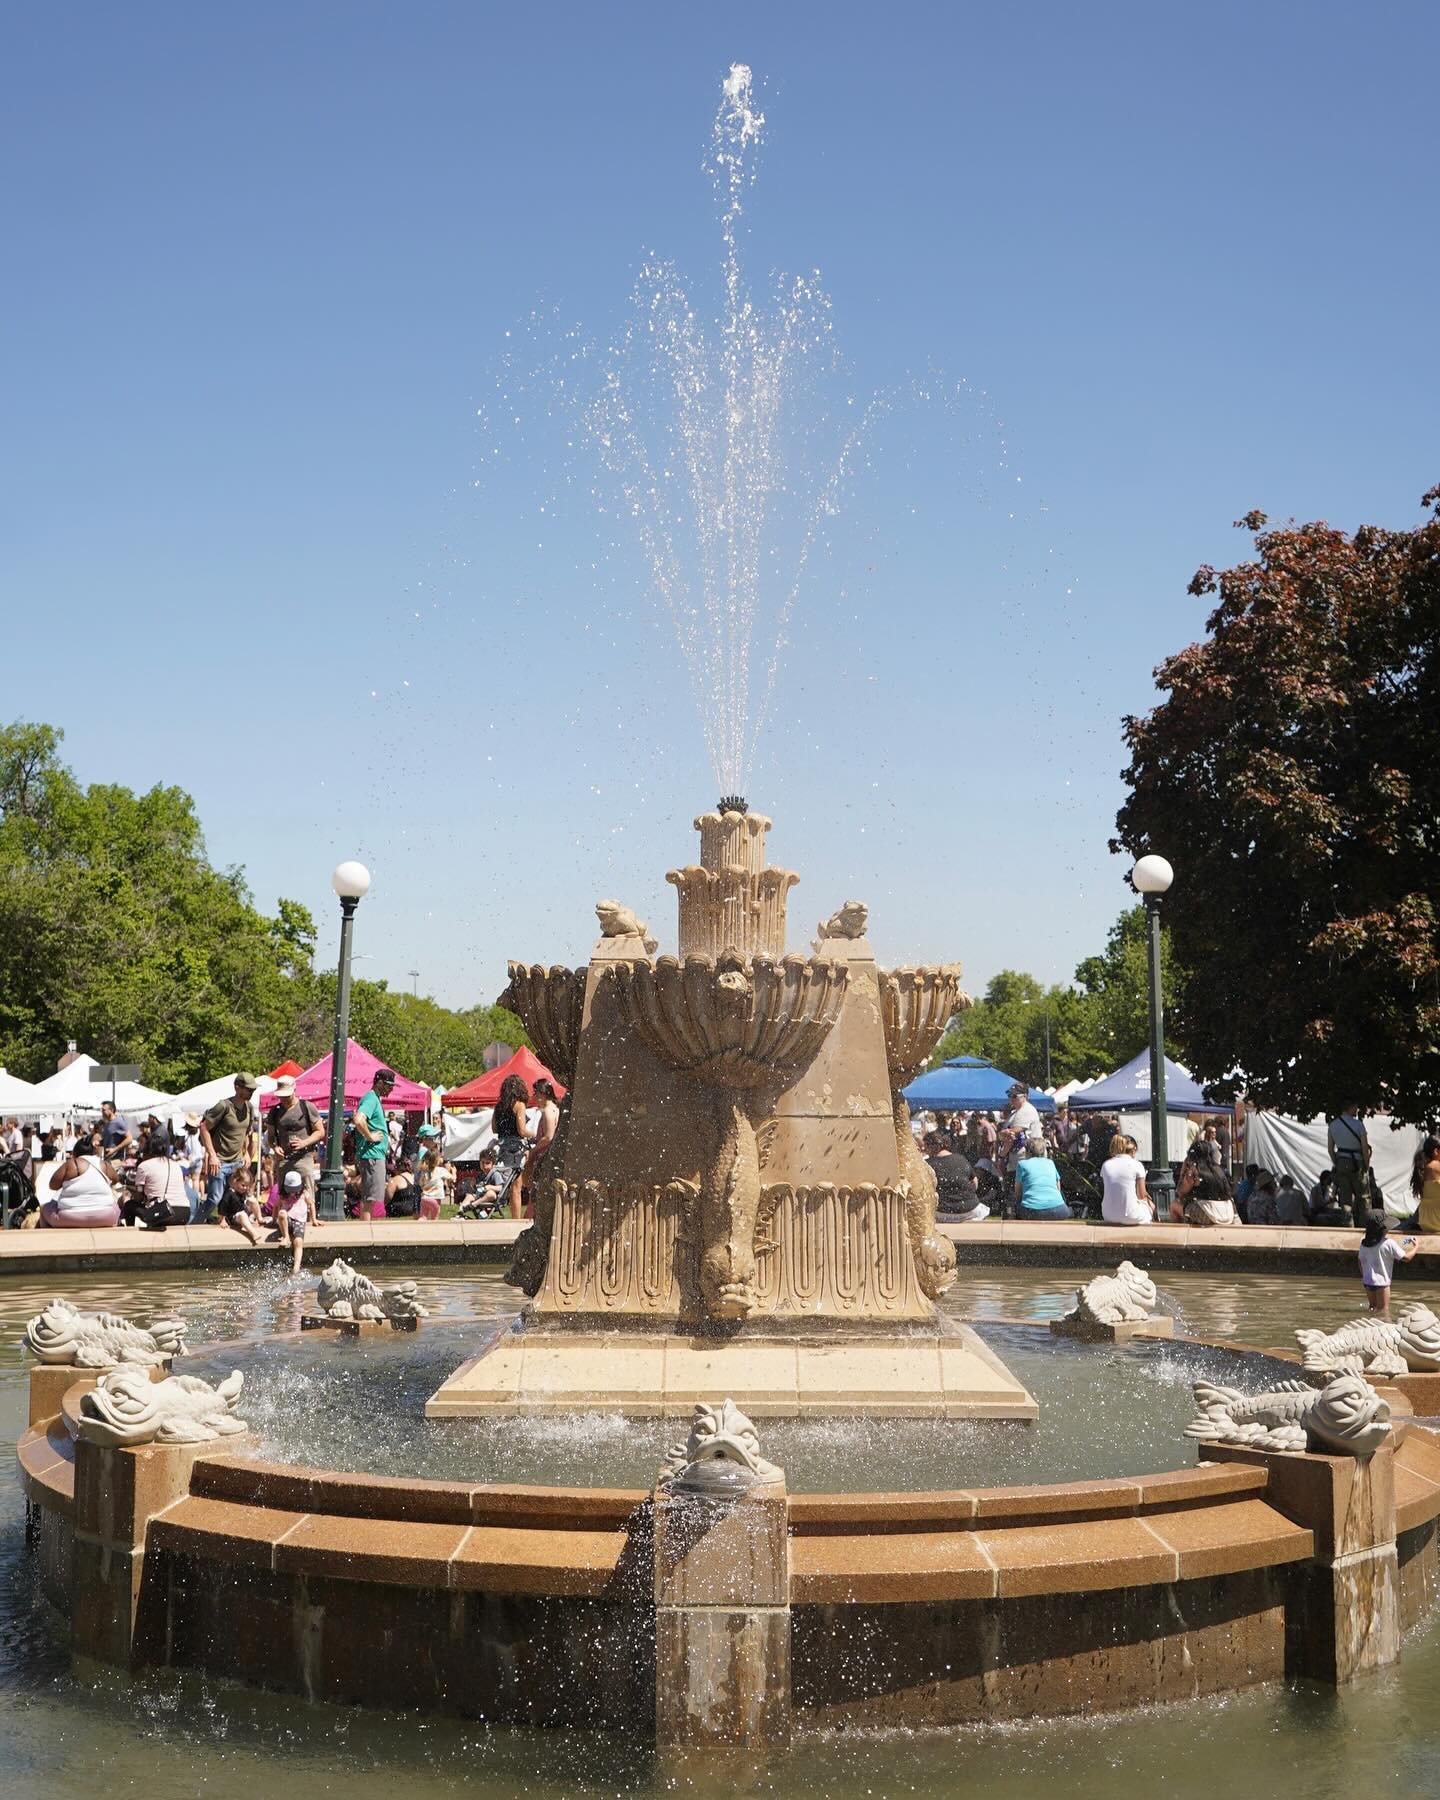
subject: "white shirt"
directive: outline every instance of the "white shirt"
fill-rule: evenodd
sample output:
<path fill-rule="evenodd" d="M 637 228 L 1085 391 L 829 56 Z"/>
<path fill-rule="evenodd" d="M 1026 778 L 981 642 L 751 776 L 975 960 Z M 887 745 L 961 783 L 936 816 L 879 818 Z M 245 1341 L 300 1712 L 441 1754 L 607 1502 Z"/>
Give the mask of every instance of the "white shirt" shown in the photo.
<path fill-rule="evenodd" d="M 1343 1156 L 1347 1164 L 1364 1164 L 1364 1150 L 1368 1145 L 1368 1134 L 1364 1123 L 1353 1115 L 1341 1115 L 1329 1121 L 1327 1132 L 1327 1147 L 1333 1164 L 1337 1155 Z"/>
<path fill-rule="evenodd" d="M 1102 1217 L 1107 1223 L 1116 1224 L 1148 1223 L 1152 1216 L 1149 1206 L 1138 1197 L 1138 1184 L 1145 1174 L 1144 1165 L 1134 1155 L 1122 1154 L 1110 1158 L 1103 1165 L 1100 1172 L 1103 1184 Z"/>
<path fill-rule="evenodd" d="M 1364 1286 L 1375 1288 L 1390 1286 L 1393 1267 L 1401 1255 L 1401 1247 L 1395 1240 L 1388 1238 L 1375 1245 L 1360 1245 L 1358 1253 Z"/>
<path fill-rule="evenodd" d="M 1038 1111 L 1032 1103 L 1026 1098 L 1014 1112 L 1007 1115 L 1003 1122 L 1005 1126 L 1018 1134 L 1021 1140 L 1042 1134 Z"/>

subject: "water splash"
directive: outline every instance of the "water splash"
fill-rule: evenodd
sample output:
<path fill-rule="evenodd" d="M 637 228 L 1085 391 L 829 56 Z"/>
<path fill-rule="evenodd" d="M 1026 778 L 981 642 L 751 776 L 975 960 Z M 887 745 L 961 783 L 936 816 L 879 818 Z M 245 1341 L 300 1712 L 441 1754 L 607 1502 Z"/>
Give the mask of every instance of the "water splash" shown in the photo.
<path fill-rule="evenodd" d="M 671 619 L 700 713 L 715 779 L 725 791 L 742 791 L 769 705 L 788 623 L 824 519 L 833 513 L 879 398 L 857 406 L 851 396 L 843 424 L 798 406 L 808 379 L 837 366 L 828 299 L 816 275 L 777 277 L 768 302 L 758 302 L 749 291 L 741 253 L 745 193 L 755 180 L 766 117 L 755 107 L 751 69 L 735 63 L 724 80 L 705 165 L 714 187 L 720 225 L 722 292 L 718 319 L 705 320 L 689 285 L 670 262 L 651 257 L 640 270 L 626 326 L 605 360 L 600 392 L 586 412 L 586 424 L 638 535 L 655 588 Z M 758 705 L 752 695 L 752 666 L 762 625 L 770 643 Z"/>

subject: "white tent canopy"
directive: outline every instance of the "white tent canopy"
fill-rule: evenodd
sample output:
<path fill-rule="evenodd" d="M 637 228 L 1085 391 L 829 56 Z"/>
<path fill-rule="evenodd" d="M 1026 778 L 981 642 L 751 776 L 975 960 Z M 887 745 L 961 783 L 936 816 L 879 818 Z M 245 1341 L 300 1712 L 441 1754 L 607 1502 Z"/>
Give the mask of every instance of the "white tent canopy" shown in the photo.
<path fill-rule="evenodd" d="M 90 1081 L 89 1071 L 98 1066 L 97 1059 L 83 1054 L 35 1087 L 31 1104 L 45 1112 L 98 1111 L 102 1102 L 112 1098 L 112 1084 Z M 136 1082 L 122 1081 L 114 1084 L 113 1095 L 118 1112 L 127 1115 L 155 1110 L 165 1112 L 172 1105 L 169 1096 Z"/>
<path fill-rule="evenodd" d="M 169 1102 L 170 1111 L 175 1115 L 202 1114 L 215 1104 L 234 1095 L 234 1073 L 203 1082 L 172 1097 Z M 255 1097 L 275 1091 L 276 1079 L 262 1074 L 259 1078 Z"/>
<path fill-rule="evenodd" d="M 37 1099 L 37 1090 L 34 1085 L 10 1073 L 0 1065 L 0 1114 L 7 1116 L 18 1115 L 35 1116 L 44 1111 L 44 1104 Z"/>
<path fill-rule="evenodd" d="M 1277 1175 L 1289 1173 L 1307 1197 L 1323 1169 L 1331 1166 L 1327 1142 L 1327 1122 L 1324 1115 L 1306 1122 L 1271 1112 L 1256 1112 L 1245 1115 L 1245 1160 Z M 1384 1197 L 1385 1211 L 1393 1218 L 1409 1217 L 1418 1205 L 1408 1186 L 1413 1160 L 1423 1135 L 1416 1127 L 1395 1124 L 1385 1115 L 1374 1115 L 1365 1121 L 1372 1152 L 1372 1167 Z"/>

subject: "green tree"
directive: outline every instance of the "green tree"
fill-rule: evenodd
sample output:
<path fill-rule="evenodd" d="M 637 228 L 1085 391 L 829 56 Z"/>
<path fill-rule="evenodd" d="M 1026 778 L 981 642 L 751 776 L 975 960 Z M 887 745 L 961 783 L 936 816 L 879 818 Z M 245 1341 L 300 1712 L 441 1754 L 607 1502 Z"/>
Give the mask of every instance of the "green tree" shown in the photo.
<path fill-rule="evenodd" d="M 158 786 L 143 795 L 110 783 L 82 787 L 58 759 L 62 734 L 50 726 L 21 723 L 0 727 L 0 1060 L 32 1079 L 48 1073 L 70 1037 L 104 1060 L 139 1062 L 149 1083 L 175 1090 L 223 1070 L 270 1062 L 269 1051 L 284 1040 L 295 1005 L 295 981 L 307 973 L 314 927 L 304 907 L 282 900 L 277 921 L 263 919 L 253 905 L 241 872 L 211 867 L 191 798 L 177 788 Z"/>
<path fill-rule="evenodd" d="M 1012 970 L 999 971 L 976 1003 L 956 1017 L 931 1058 L 931 1065 L 961 1055 L 979 1056 L 1032 1085 L 1045 1085 L 1048 1030 L 1050 1086 L 1096 1078 L 1121 1066 L 1148 1045 L 1148 955 L 1143 907 L 1137 905 L 1119 916 L 1101 953 L 1083 960 L 1076 970 L 1077 986 L 1055 984 L 1047 988 L 1029 974 Z M 1167 934 L 1162 934 L 1162 978 L 1168 983 L 1177 978 Z M 1167 1037 L 1172 1055 L 1180 1053 Z"/>
<path fill-rule="evenodd" d="M 1190 592 L 1220 595 L 1203 640 L 1161 664 L 1155 678 L 1166 698 L 1146 717 L 1126 719 L 1131 793 L 1118 816 L 1118 849 L 1182 851 L 1181 874 L 1164 903 L 1181 965 L 1174 1012 L 1197 1075 L 1231 1091 L 1243 1085 L 1258 1103 L 1308 1115 L 1350 1100 L 1420 1123 L 1440 1114 L 1440 648 L 1440 488 L 1423 497 L 1429 516 L 1412 531 L 1362 527 L 1351 536 L 1322 523 L 1269 528 L 1259 512 L 1238 522 L 1254 534 L 1256 556 L 1222 572 L 1201 568 Z"/>

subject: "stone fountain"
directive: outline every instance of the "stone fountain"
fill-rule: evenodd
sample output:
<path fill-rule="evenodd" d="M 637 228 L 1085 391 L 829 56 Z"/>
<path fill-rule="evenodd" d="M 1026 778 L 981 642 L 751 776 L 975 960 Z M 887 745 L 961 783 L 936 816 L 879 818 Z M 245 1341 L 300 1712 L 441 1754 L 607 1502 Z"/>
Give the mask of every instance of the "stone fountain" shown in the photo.
<path fill-rule="evenodd" d="M 728 799 L 698 818 L 700 861 L 667 875 L 679 897 L 679 956 L 660 956 L 644 922 L 617 901 L 597 905 L 602 934 L 585 969 L 512 963 L 505 1003 L 521 1016 L 541 1056 L 569 1090 L 535 1193 L 535 1222 L 518 1241 L 509 1279 L 532 1298 L 520 1323 L 457 1372 L 428 1402 L 430 1417 L 603 1410 L 688 1417 L 696 1401 L 732 1398 L 749 1414 L 775 1417 L 811 1412 L 1034 1418 L 1035 1401 L 970 1330 L 940 1315 L 933 1302 L 955 1281 L 954 1249 L 936 1229 L 936 1184 L 914 1141 L 900 1089 L 913 1078 L 964 998 L 958 965 L 879 970 L 867 936 L 867 907 L 850 901 L 819 927 L 809 957 L 786 953 L 786 902 L 798 875 L 765 863 L 770 820 Z"/>

